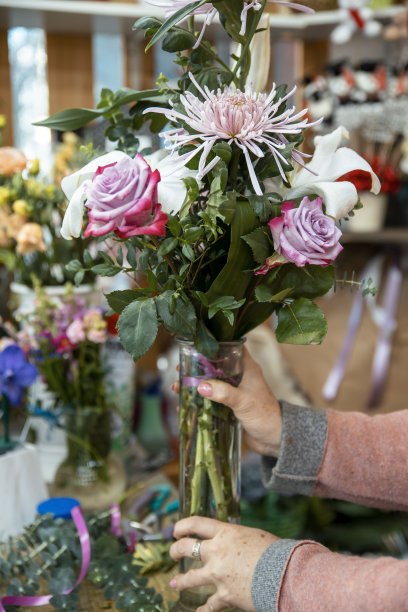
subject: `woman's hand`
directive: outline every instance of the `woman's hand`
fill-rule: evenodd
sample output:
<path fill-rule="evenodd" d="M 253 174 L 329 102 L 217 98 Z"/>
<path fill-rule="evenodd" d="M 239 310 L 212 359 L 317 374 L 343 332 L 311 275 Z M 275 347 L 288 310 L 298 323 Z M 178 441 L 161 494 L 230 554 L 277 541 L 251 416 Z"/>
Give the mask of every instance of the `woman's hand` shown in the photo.
<path fill-rule="evenodd" d="M 246 444 L 253 450 L 263 455 L 278 457 L 282 435 L 282 418 L 279 403 L 264 379 L 261 367 L 253 359 L 244 347 L 243 358 L 244 371 L 242 380 L 238 387 L 234 387 L 226 382 L 210 379 L 199 384 L 198 389 L 200 394 L 222 404 L 229 406 L 243 426 Z M 173 391 L 179 392 L 179 382 L 172 384 Z"/>
<path fill-rule="evenodd" d="M 196 612 L 217 612 L 225 608 L 236 607 L 250 612 L 254 612 L 251 594 L 251 582 L 257 562 L 266 548 L 278 538 L 272 534 L 261 530 L 222 522 L 203 517 L 195 516 L 183 519 L 176 523 L 174 532 L 177 542 L 173 543 L 170 549 L 170 555 L 176 562 L 185 557 L 192 557 L 193 545 L 196 541 L 195 535 L 202 540 L 200 550 L 203 566 L 198 569 L 193 569 L 184 574 L 179 574 L 170 582 L 170 586 L 180 591 L 189 588 L 213 584 L 216 588 L 216 592 L 210 596 L 205 605 L 198 608 Z"/>

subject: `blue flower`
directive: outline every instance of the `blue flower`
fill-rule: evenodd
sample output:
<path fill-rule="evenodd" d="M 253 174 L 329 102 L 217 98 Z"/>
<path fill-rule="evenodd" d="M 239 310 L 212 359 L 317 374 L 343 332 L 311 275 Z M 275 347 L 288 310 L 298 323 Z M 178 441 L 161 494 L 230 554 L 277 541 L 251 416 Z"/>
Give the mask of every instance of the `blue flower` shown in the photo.
<path fill-rule="evenodd" d="M 37 377 L 37 369 L 31 364 L 27 362 L 24 352 L 18 345 L 9 345 L 0 354 L 0 396 L 3 395 L 7 398 L 11 405 L 18 406 L 21 402 L 23 394 L 23 389 L 31 385 Z"/>

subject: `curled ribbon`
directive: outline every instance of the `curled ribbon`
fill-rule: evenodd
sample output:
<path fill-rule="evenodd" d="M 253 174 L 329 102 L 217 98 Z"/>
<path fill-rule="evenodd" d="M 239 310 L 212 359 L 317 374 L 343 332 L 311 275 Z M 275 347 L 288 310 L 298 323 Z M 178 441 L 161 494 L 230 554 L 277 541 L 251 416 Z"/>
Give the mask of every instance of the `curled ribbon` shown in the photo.
<path fill-rule="evenodd" d="M 79 506 L 76 506 L 71 509 L 71 515 L 78 532 L 81 546 L 82 562 L 80 573 L 75 584 L 69 589 L 65 590 L 62 594 L 69 594 L 80 584 L 85 577 L 89 567 L 91 552 L 89 533 L 81 511 Z M 36 607 L 48 604 L 54 595 L 34 596 L 18 596 L 5 596 L 0 601 L 0 612 L 6 612 L 4 606 L 8 605 L 21 606 L 32 606 Z"/>

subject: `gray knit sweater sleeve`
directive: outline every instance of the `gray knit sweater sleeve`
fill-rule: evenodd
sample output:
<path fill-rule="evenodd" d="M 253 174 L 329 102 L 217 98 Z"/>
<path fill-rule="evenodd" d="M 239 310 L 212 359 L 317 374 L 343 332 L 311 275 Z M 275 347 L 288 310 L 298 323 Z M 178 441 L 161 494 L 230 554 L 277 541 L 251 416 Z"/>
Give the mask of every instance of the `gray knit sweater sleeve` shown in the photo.
<path fill-rule="evenodd" d="M 294 406 L 286 402 L 280 402 L 283 421 L 282 440 L 280 453 L 278 459 L 267 457 L 262 457 L 262 476 L 265 486 L 283 493 L 312 495 L 317 479 L 317 473 L 320 466 L 324 451 L 327 432 L 326 411 Z M 264 551 L 257 564 L 252 581 L 251 590 L 252 598 L 256 612 L 273 612 L 277 610 L 278 594 L 279 588 L 286 564 L 294 548 L 298 545 L 300 541 L 285 539 L 281 539 L 272 544 Z"/>
<path fill-rule="evenodd" d="M 327 432 L 327 419 L 325 410 L 319 410 L 296 406 L 280 401 L 283 424 L 281 449 L 278 458 L 262 457 L 262 479 L 265 487 L 284 493 L 312 495 L 317 481 L 317 475 L 322 459 L 325 447 Z"/>

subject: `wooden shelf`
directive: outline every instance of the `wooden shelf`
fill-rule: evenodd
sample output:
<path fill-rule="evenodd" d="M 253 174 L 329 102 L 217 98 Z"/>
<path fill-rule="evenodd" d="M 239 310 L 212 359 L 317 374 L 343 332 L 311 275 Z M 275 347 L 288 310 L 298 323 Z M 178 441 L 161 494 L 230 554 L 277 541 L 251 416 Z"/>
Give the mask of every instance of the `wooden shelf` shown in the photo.
<path fill-rule="evenodd" d="M 374 244 L 398 244 L 403 245 L 408 244 L 408 227 L 399 227 L 394 228 L 390 227 L 391 228 L 385 228 L 378 232 L 344 232 L 340 241 L 344 244 L 357 243 Z"/>
<path fill-rule="evenodd" d="M 34 4 L 33 0 L 0 0 L 0 23 L 7 28 L 19 25 L 28 27 L 32 25 L 38 27 L 39 21 L 46 30 L 52 32 L 96 32 L 115 29 L 125 34 L 131 33 L 134 21 L 142 16 L 148 15 L 162 17 L 163 9 L 140 2 L 120 2 L 89 0 L 36 0 Z M 339 22 L 341 14 L 340 10 L 316 12 L 312 15 L 304 13 L 272 14 L 272 37 L 282 36 L 282 33 L 300 35 L 306 38 L 323 37 Z M 403 6 L 396 5 L 391 7 L 375 11 L 375 18 L 381 20 L 389 20 L 397 13 L 405 10 Z"/>

